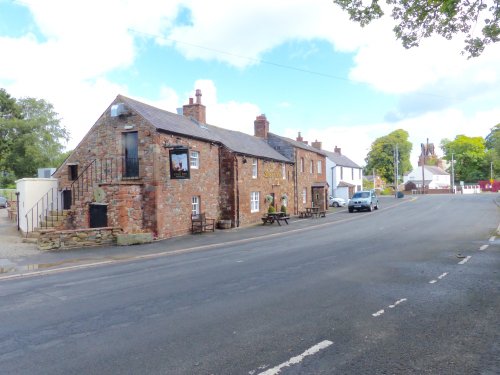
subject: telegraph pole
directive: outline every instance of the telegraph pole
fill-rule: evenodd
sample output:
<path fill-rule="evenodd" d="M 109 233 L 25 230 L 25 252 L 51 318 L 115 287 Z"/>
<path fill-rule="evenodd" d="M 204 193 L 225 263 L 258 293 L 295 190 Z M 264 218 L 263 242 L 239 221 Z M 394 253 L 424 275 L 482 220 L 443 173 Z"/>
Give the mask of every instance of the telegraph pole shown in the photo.
<path fill-rule="evenodd" d="M 452 157 L 451 164 L 452 162 L 451 167 L 452 174 L 451 178 L 452 178 L 451 184 L 452 188 L 452 192 L 453 194 L 455 193 L 455 189 L 454 180 L 455 179 L 454 172 L 454 154 L 452 151 L 451 155 Z"/>

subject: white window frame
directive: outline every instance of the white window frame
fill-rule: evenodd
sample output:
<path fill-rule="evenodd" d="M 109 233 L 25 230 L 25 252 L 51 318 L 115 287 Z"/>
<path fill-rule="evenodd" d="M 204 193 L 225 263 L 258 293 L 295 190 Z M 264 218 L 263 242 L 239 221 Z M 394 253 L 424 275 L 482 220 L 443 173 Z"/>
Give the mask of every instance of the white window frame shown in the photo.
<path fill-rule="evenodd" d="M 303 202 L 301 203 L 306 204 L 307 202 L 307 188 L 303 188 L 302 193 Z"/>
<path fill-rule="evenodd" d="M 285 180 L 286 178 L 286 164 L 284 163 L 282 163 L 282 179 Z"/>
<path fill-rule="evenodd" d="M 303 156 L 300 160 L 300 172 L 303 173 L 304 173 L 304 160 Z"/>
<path fill-rule="evenodd" d="M 260 210 L 259 203 L 260 205 L 260 192 L 251 192 L 250 199 L 251 214 L 252 213 L 259 212 Z"/>
<path fill-rule="evenodd" d="M 318 174 L 322 174 L 322 160 L 318 160 L 317 163 L 317 172 Z"/>
<path fill-rule="evenodd" d="M 314 162 L 312 159 L 310 162 L 310 173 L 313 174 L 314 174 Z"/>
<path fill-rule="evenodd" d="M 192 196 L 191 202 L 192 206 L 192 215 L 199 215 L 200 213 L 200 196 Z"/>
<path fill-rule="evenodd" d="M 252 161 L 252 178 L 255 179 L 258 177 L 258 161 L 255 157 Z"/>
<path fill-rule="evenodd" d="M 197 151 L 190 151 L 190 168 L 193 169 L 199 169 L 199 152 Z"/>

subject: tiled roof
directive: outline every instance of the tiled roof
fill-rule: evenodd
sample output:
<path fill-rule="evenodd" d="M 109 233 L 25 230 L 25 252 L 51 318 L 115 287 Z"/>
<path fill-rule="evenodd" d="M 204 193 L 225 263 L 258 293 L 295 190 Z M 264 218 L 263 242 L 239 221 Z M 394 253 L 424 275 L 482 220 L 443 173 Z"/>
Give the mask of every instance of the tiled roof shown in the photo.
<path fill-rule="evenodd" d="M 116 98 L 124 103 L 147 120 L 152 125 L 159 130 L 187 136 L 207 141 L 220 143 L 237 153 L 280 161 L 287 162 L 292 162 L 275 150 L 263 139 L 247 134 L 210 125 L 201 124 L 193 119 L 166 111 L 121 95 Z"/>
<path fill-rule="evenodd" d="M 425 168 L 427 170 L 433 174 L 436 175 L 449 175 L 449 173 L 444 170 L 443 169 L 436 166 L 430 166 L 426 165 Z"/>
<path fill-rule="evenodd" d="M 320 150 L 304 143 L 285 137 L 277 135 L 273 133 L 268 133 L 270 134 L 278 138 L 279 138 L 295 147 L 303 149 L 309 151 L 317 153 L 321 155 L 326 156 L 326 153 L 322 150 Z"/>
<path fill-rule="evenodd" d="M 360 166 L 345 156 L 339 153 L 335 152 L 328 151 L 324 151 L 327 157 L 337 165 L 340 166 L 354 168 L 361 168 Z"/>

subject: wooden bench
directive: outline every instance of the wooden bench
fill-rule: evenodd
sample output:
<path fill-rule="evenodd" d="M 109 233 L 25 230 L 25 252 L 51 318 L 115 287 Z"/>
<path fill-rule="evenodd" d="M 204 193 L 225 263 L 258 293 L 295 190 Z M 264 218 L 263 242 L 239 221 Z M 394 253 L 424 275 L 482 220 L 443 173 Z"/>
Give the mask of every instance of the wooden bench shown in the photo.
<path fill-rule="evenodd" d="M 205 213 L 199 213 L 201 214 L 191 216 L 192 228 L 192 233 L 201 233 L 209 230 L 213 232 L 215 231 L 215 219 L 207 218 L 206 219 Z"/>

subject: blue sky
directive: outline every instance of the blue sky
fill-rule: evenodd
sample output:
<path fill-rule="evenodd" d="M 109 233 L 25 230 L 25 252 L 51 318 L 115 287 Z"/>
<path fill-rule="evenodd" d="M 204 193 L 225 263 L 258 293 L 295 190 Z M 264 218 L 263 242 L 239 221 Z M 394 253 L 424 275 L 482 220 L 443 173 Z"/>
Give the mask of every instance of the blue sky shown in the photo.
<path fill-rule="evenodd" d="M 421 142 L 428 140 L 438 145 L 443 138 L 453 139 L 458 134 L 484 137 L 494 125 L 500 122 L 500 46 L 490 46 L 480 58 L 468 60 L 460 54 L 463 44 L 459 37 L 449 42 L 439 37 L 425 39 L 418 49 L 406 50 L 394 39 L 392 19 L 385 18 L 363 29 L 353 23 L 329 1 L 291 0 L 262 1 L 220 1 L 172 0 L 167 2 L 111 0 L 104 2 L 92 0 L 80 3 L 58 0 L 0 0 L 0 86 L 16 97 L 28 96 L 46 99 L 54 105 L 72 135 L 68 148 L 74 148 L 118 93 L 126 95 L 173 112 L 187 102 L 197 88 L 202 90 L 208 123 L 252 134 L 255 116 L 266 113 L 272 132 L 294 138 L 299 131 L 307 141 L 320 140 L 325 148 L 341 147 L 343 153 L 361 165 L 372 142 L 398 128 L 408 131 L 413 144 L 412 163 L 416 164 Z"/>

